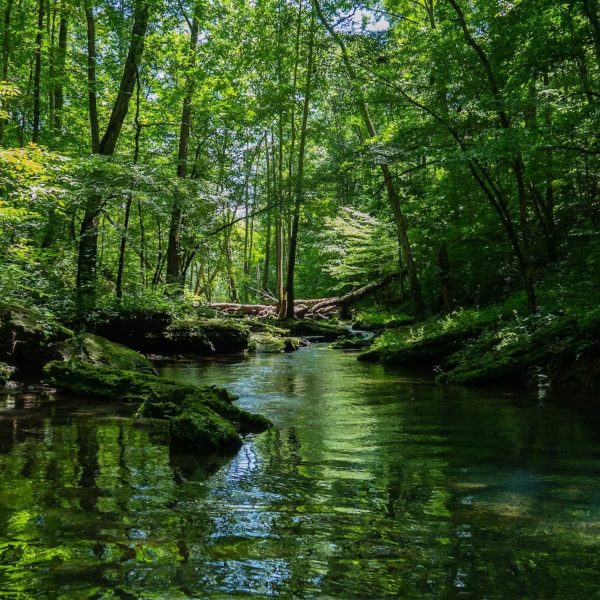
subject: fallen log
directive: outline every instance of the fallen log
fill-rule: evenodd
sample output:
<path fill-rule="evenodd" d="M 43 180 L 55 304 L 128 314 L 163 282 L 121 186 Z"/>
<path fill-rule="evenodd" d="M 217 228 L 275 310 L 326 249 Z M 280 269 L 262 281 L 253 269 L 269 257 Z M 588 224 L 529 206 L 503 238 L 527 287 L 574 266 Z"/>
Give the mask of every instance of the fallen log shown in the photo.
<path fill-rule="evenodd" d="M 294 312 L 297 317 L 326 318 L 336 309 L 346 307 L 390 283 L 398 277 L 394 274 L 351 291 L 341 296 L 325 298 L 296 300 L 294 304 Z M 265 304 L 214 303 L 209 303 L 207 307 L 214 310 L 228 314 L 237 314 L 267 318 L 268 317 L 277 318 L 278 308 L 277 303 Z"/>

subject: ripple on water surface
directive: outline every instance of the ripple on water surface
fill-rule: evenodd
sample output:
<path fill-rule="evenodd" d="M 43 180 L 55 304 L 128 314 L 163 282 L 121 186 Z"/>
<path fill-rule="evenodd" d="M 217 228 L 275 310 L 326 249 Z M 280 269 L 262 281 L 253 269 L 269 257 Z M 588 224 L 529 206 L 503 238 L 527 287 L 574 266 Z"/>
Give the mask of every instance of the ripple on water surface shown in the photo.
<path fill-rule="evenodd" d="M 549 396 L 542 405 L 533 395 L 496 391 L 449 389 L 435 386 L 430 381 L 358 363 L 353 356 L 316 346 L 288 355 L 267 355 L 167 367 L 163 375 L 183 381 L 224 385 L 239 396 L 241 406 L 269 416 L 277 425 L 272 431 L 248 438 L 236 456 L 211 472 L 200 458 L 170 456 L 163 440 L 152 439 L 147 431 L 130 427 L 126 408 L 57 397 L 7 397 L 0 405 L 0 597 L 97 598 L 431 598 L 446 597 L 499 598 L 597 598 L 600 581 L 600 456 L 599 415 L 591 407 L 577 408 L 569 397 Z"/>

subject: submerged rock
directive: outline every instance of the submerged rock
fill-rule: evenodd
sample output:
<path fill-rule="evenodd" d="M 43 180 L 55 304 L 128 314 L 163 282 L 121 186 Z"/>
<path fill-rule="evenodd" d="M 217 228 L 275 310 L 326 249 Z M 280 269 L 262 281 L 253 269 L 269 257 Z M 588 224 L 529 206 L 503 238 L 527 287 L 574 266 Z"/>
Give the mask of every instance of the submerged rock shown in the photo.
<path fill-rule="evenodd" d="M 80 334 L 57 345 L 57 352 L 63 360 L 68 361 L 74 360 L 96 366 L 102 366 L 117 369 L 143 372 L 152 374 L 156 374 L 156 370 L 151 362 L 141 354 L 129 348 L 106 339 L 100 336 L 91 334 Z"/>
<path fill-rule="evenodd" d="M 167 427 L 173 445 L 192 450 L 228 452 L 241 444 L 240 434 L 257 433 L 268 429 L 271 425 L 270 421 L 260 415 L 253 414 L 239 408 L 232 403 L 235 398 L 224 389 L 211 386 L 202 388 L 182 384 L 145 373 L 101 367 L 74 361 L 69 362 L 53 361 L 44 366 L 44 372 L 51 382 L 61 389 L 79 395 L 140 403 L 138 417 L 151 420 L 156 419 Z"/>
<path fill-rule="evenodd" d="M 55 344 L 72 336 L 73 332 L 57 322 L 53 316 L 40 310 L 21 306 L 14 304 L 0 305 L 0 361 L 5 361 L 15 366 L 22 372 L 29 374 L 39 373 L 44 364 L 56 357 Z"/>

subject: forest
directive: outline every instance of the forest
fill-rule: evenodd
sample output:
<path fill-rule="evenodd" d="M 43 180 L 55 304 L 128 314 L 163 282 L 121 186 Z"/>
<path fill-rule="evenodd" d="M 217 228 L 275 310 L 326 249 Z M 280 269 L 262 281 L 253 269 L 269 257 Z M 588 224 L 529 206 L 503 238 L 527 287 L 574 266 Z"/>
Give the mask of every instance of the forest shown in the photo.
<path fill-rule="evenodd" d="M 598 468 L 597 442 L 580 413 L 564 413 L 578 397 L 589 410 L 600 383 L 600 7 L 595 0 L 0 0 L 0 389 L 0 466 L 12 475 L 0 476 L 0 565 L 0 593 L 53 594 L 63 576 L 71 583 L 66 597 L 232 597 L 248 589 L 251 596 L 374 598 L 397 597 L 400 580 L 408 597 L 437 597 L 465 588 L 466 597 L 536 597 L 592 597 L 592 544 L 574 517 L 586 513 L 589 527 L 598 527 L 598 507 L 580 500 Z M 314 563 L 299 549 L 273 580 L 236 545 L 221 549 L 187 526 L 191 514 L 179 507 L 176 548 L 151 535 L 154 510 L 133 494 L 121 503 L 116 490 L 101 483 L 118 471 L 127 490 L 142 484 L 131 473 L 172 473 L 190 496 L 239 494 L 237 470 L 248 447 L 269 467 L 258 486 L 281 481 L 311 505 L 323 476 L 328 482 L 341 458 L 326 443 L 331 435 L 350 452 L 371 447 L 360 429 L 380 422 L 385 440 L 402 445 L 365 381 L 381 386 L 382 398 L 422 399 L 424 413 L 407 404 L 389 406 L 401 423 L 418 423 L 445 436 L 458 457 L 424 476 L 416 467 L 397 479 L 397 456 L 380 454 L 386 473 L 370 471 L 392 516 L 421 510 L 438 524 L 466 509 L 456 489 L 460 464 L 473 467 L 467 445 L 485 443 L 495 465 L 509 455 L 525 470 L 544 472 L 546 452 L 565 452 L 563 476 L 589 458 L 566 518 L 538 486 L 540 511 L 555 530 L 556 556 L 566 556 L 567 579 L 543 576 L 559 567 L 541 551 L 549 541 L 533 526 L 533 498 L 495 469 L 482 479 L 505 482 L 508 496 L 486 497 L 471 525 L 513 536 L 509 516 L 535 537 L 533 555 L 517 535 L 518 592 L 506 583 L 509 557 L 496 555 L 464 570 L 456 556 L 465 550 L 453 535 L 427 520 L 426 550 L 415 559 L 427 565 L 429 579 L 415 579 L 398 564 L 377 580 L 371 542 L 345 539 L 341 522 L 317 535 Z M 125 528 L 134 515 L 143 515 L 142 538 L 103 538 L 101 521 L 86 540 L 63 546 L 68 520 L 89 511 L 101 520 L 105 496 Z M 75 507 L 66 495 L 50 500 L 33 487 L 28 502 L 42 514 L 55 503 L 75 512 L 38 539 L 37 517 L 13 504 L 12 485 L 29 489 L 33 476 L 43 487 L 82 490 Z M 320 562 L 354 555 L 326 555 L 322 535 L 337 549 L 365 543 L 356 576 Z M 558 411 L 545 419 L 503 402 L 505 386 Z M 46 448 L 38 476 L 14 465 L 30 451 L 31 436 Z M 295 529 L 259 494 L 251 510 L 266 510 L 293 539 Z M 90 566 L 76 548 L 90 540 L 102 575 L 81 575 Z M 79 566 L 67 575 L 57 567 L 25 584 L 28 568 L 59 563 Z M 336 479 L 327 510 L 344 508 L 344 481 Z M 143 570 L 148 543 L 157 554 L 156 582 Z M 488 441 L 469 439 L 463 426 L 479 419 Z M 387 521 L 376 526 L 396 553 L 396 528 Z M 164 498 L 179 497 L 168 475 L 155 484 Z M 217 493 L 209 477 L 224 467 L 228 484 Z M 359 486 L 349 493 L 361 507 L 374 494 Z M 76 460 L 68 475 L 52 462 L 63 454 Z M 483 482 L 463 482 L 476 499 Z M 342 420 L 317 437 L 331 414 Z M 411 428 L 409 455 L 421 456 Z M 326 475 L 310 471 L 317 453 Z M 447 434 L 441 414 L 454 407 Z M 266 536 L 269 560 L 281 557 Z M 89 415 L 72 398 L 89 399 Z M 178 596 L 169 571 L 176 562 Z M 393 373 L 407 373 L 396 391 Z M 44 436 L 51 425 L 60 443 Z M 187 571 L 192 563 L 205 587 Z M 203 457 L 192 469 L 189 452 Z M 411 379 L 425 377 L 426 390 Z"/>

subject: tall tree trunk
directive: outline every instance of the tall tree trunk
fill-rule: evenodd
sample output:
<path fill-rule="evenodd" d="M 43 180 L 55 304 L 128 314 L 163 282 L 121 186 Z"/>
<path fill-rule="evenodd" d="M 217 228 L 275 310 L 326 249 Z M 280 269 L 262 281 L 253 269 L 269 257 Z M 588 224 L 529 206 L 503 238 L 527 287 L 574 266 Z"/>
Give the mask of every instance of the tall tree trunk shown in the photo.
<path fill-rule="evenodd" d="M 132 202 L 133 202 L 133 195 L 130 191 L 127 196 L 125 208 L 124 221 L 119 250 L 118 269 L 116 283 L 116 297 L 120 302 L 123 292 L 123 283 L 127 240 L 128 236 Z M 140 140 L 142 125 L 140 121 L 140 89 L 139 74 L 136 73 L 136 98 L 135 121 L 134 151 L 133 162 L 134 168 L 137 164 L 139 158 Z M 133 188 L 136 182 L 132 181 L 131 188 Z"/>
<path fill-rule="evenodd" d="M 114 154 L 124 120 L 127 114 L 131 97 L 136 81 L 137 70 L 143 53 L 145 36 L 148 22 L 149 6 L 147 0 L 137 0 L 135 6 L 131 39 L 118 94 L 105 132 L 99 144 L 98 153 L 107 156 Z M 81 225 L 78 261 L 77 288 L 84 295 L 93 296 L 96 279 L 98 232 L 98 219 L 103 203 L 102 197 L 95 193 L 88 196 L 85 213 Z"/>
<path fill-rule="evenodd" d="M 283 116 L 280 112 L 278 123 L 278 148 L 277 159 L 275 159 L 275 150 L 273 138 L 273 164 L 277 166 L 276 175 L 277 182 L 274 186 L 275 196 L 277 200 L 275 211 L 275 241 L 276 275 L 276 294 L 278 301 L 278 314 L 281 318 L 285 313 L 284 268 L 283 216 L 283 167 Z M 275 183 L 275 173 L 274 175 L 274 185 Z"/>
<path fill-rule="evenodd" d="M 96 48 L 96 34 L 92 0 L 85 0 L 85 8 L 87 35 L 87 69 L 88 105 L 89 119 L 90 123 L 91 145 L 93 153 L 98 153 L 100 141 L 97 103 L 96 59 L 97 61 Z"/>
<path fill-rule="evenodd" d="M 3 22 L 4 30 L 2 40 L 2 81 L 7 81 L 8 77 L 10 57 L 10 50 L 11 48 L 10 43 L 11 23 L 13 0 L 7 0 L 3 18 Z"/>
<path fill-rule="evenodd" d="M 512 162 L 512 168 L 516 182 L 520 225 L 520 261 L 527 297 L 529 310 L 534 313 L 537 309 L 537 303 L 533 281 L 533 275 L 530 254 L 530 242 L 527 195 L 525 181 L 525 165 L 520 151 L 518 150 Z M 473 36 L 468 27 L 464 13 L 457 0 L 448 0 L 456 14 L 466 42 L 475 52 L 483 70 L 496 105 L 495 109 L 502 128 L 506 130 L 512 130 L 511 120 L 506 110 L 504 98 L 501 89 L 486 52 Z"/>
<path fill-rule="evenodd" d="M 594 48 L 598 65 L 600 65 L 600 21 L 598 13 L 597 0 L 582 0 L 584 11 L 589 22 L 593 40 L 594 42 Z"/>
<path fill-rule="evenodd" d="M 382 173 L 387 194 L 395 225 L 402 258 L 407 271 L 412 299 L 417 313 L 422 313 L 424 309 L 424 303 L 417 271 L 408 234 L 408 225 L 402 209 L 400 199 L 395 187 L 391 171 L 387 163 L 381 163 L 380 168 Z M 320 20 L 340 48 L 344 64 L 352 87 L 352 91 L 359 108 L 369 136 L 371 138 L 376 136 L 376 130 L 370 115 L 369 107 L 366 101 L 356 73 L 349 57 L 344 41 L 326 19 L 317 0 L 313 0 L 313 5 Z"/>
<path fill-rule="evenodd" d="M 67 49 L 68 27 L 68 12 L 66 0 L 62 0 L 59 25 L 58 46 L 56 57 L 56 71 L 58 75 L 54 84 L 53 97 L 54 95 L 54 114 L 53 131 L 56 136 L 61 135 L 63 124 L 64 95 L 63 86 L 63 74 L 65 70 Z"/>
<path fill-rule="evenodd" d="M 294 284 L 299 224 L 300 210 L 303 199 L 304 169 L 308 119 L 314 63 L 314 49 L 315 17 L 313 8 L 311 15 L 308 49 L 307 69 L 301 129 L 297 172 L 296 176 L 295 197 L 292 225 L 290 234 L 286 290 L 286 317 L 292 320 L 295 316 L 294 309 L 295 291 Z"/>
<path fill-rule="evenodd" d="M 2 70 L 0 79 L 3 81 L 8 81 L 10 58 L 11 44 L 10 37 L 13 0 L 7 0 L 4 13 L 3 20 L 4 33 L 2 39 Z M 0 117 L 0 146 L 2 146 L 4 141 L 4 135 L 6 120 Z M 0 108 L 6 111 L 6 100 L 0 104 Z"/>
<path fill-rule="evenodd" d="M 183 285 L 182 276 L 180 239 L 180 234 L 182 223 L 182 210 L 180 204 L 176 197 L 173 204 L 170 221 L 167 254 L 167 283 Z M 179 178 L 185 178 L 187 174 L 187 168 L 192 110 L 192 97 L 194 89 L 195 75 L 191 73 L 188 78 L 186 93 L 183 100 L 179 139 L 177 168 L 176 173 Z M 196 62 L 196 55 L 199 33 L 200 0 L 196 0 L 190 31 L 190 38 L 188 62 L 188 68 L 192 72 Z"/>
<path fill-rule="evenodd" d="M 40 104 L 41 98 L 41 76 L 42 54 L 43 31 L 44 21 L 44 0 L 39 0 L 38 5 L 37 28 L 35 40 L 34 61 L 33 90 L 33 116 L 32 139 L 32 143 L 38 143 L 39 139 L 41 118 L 41 108 Z"/>

